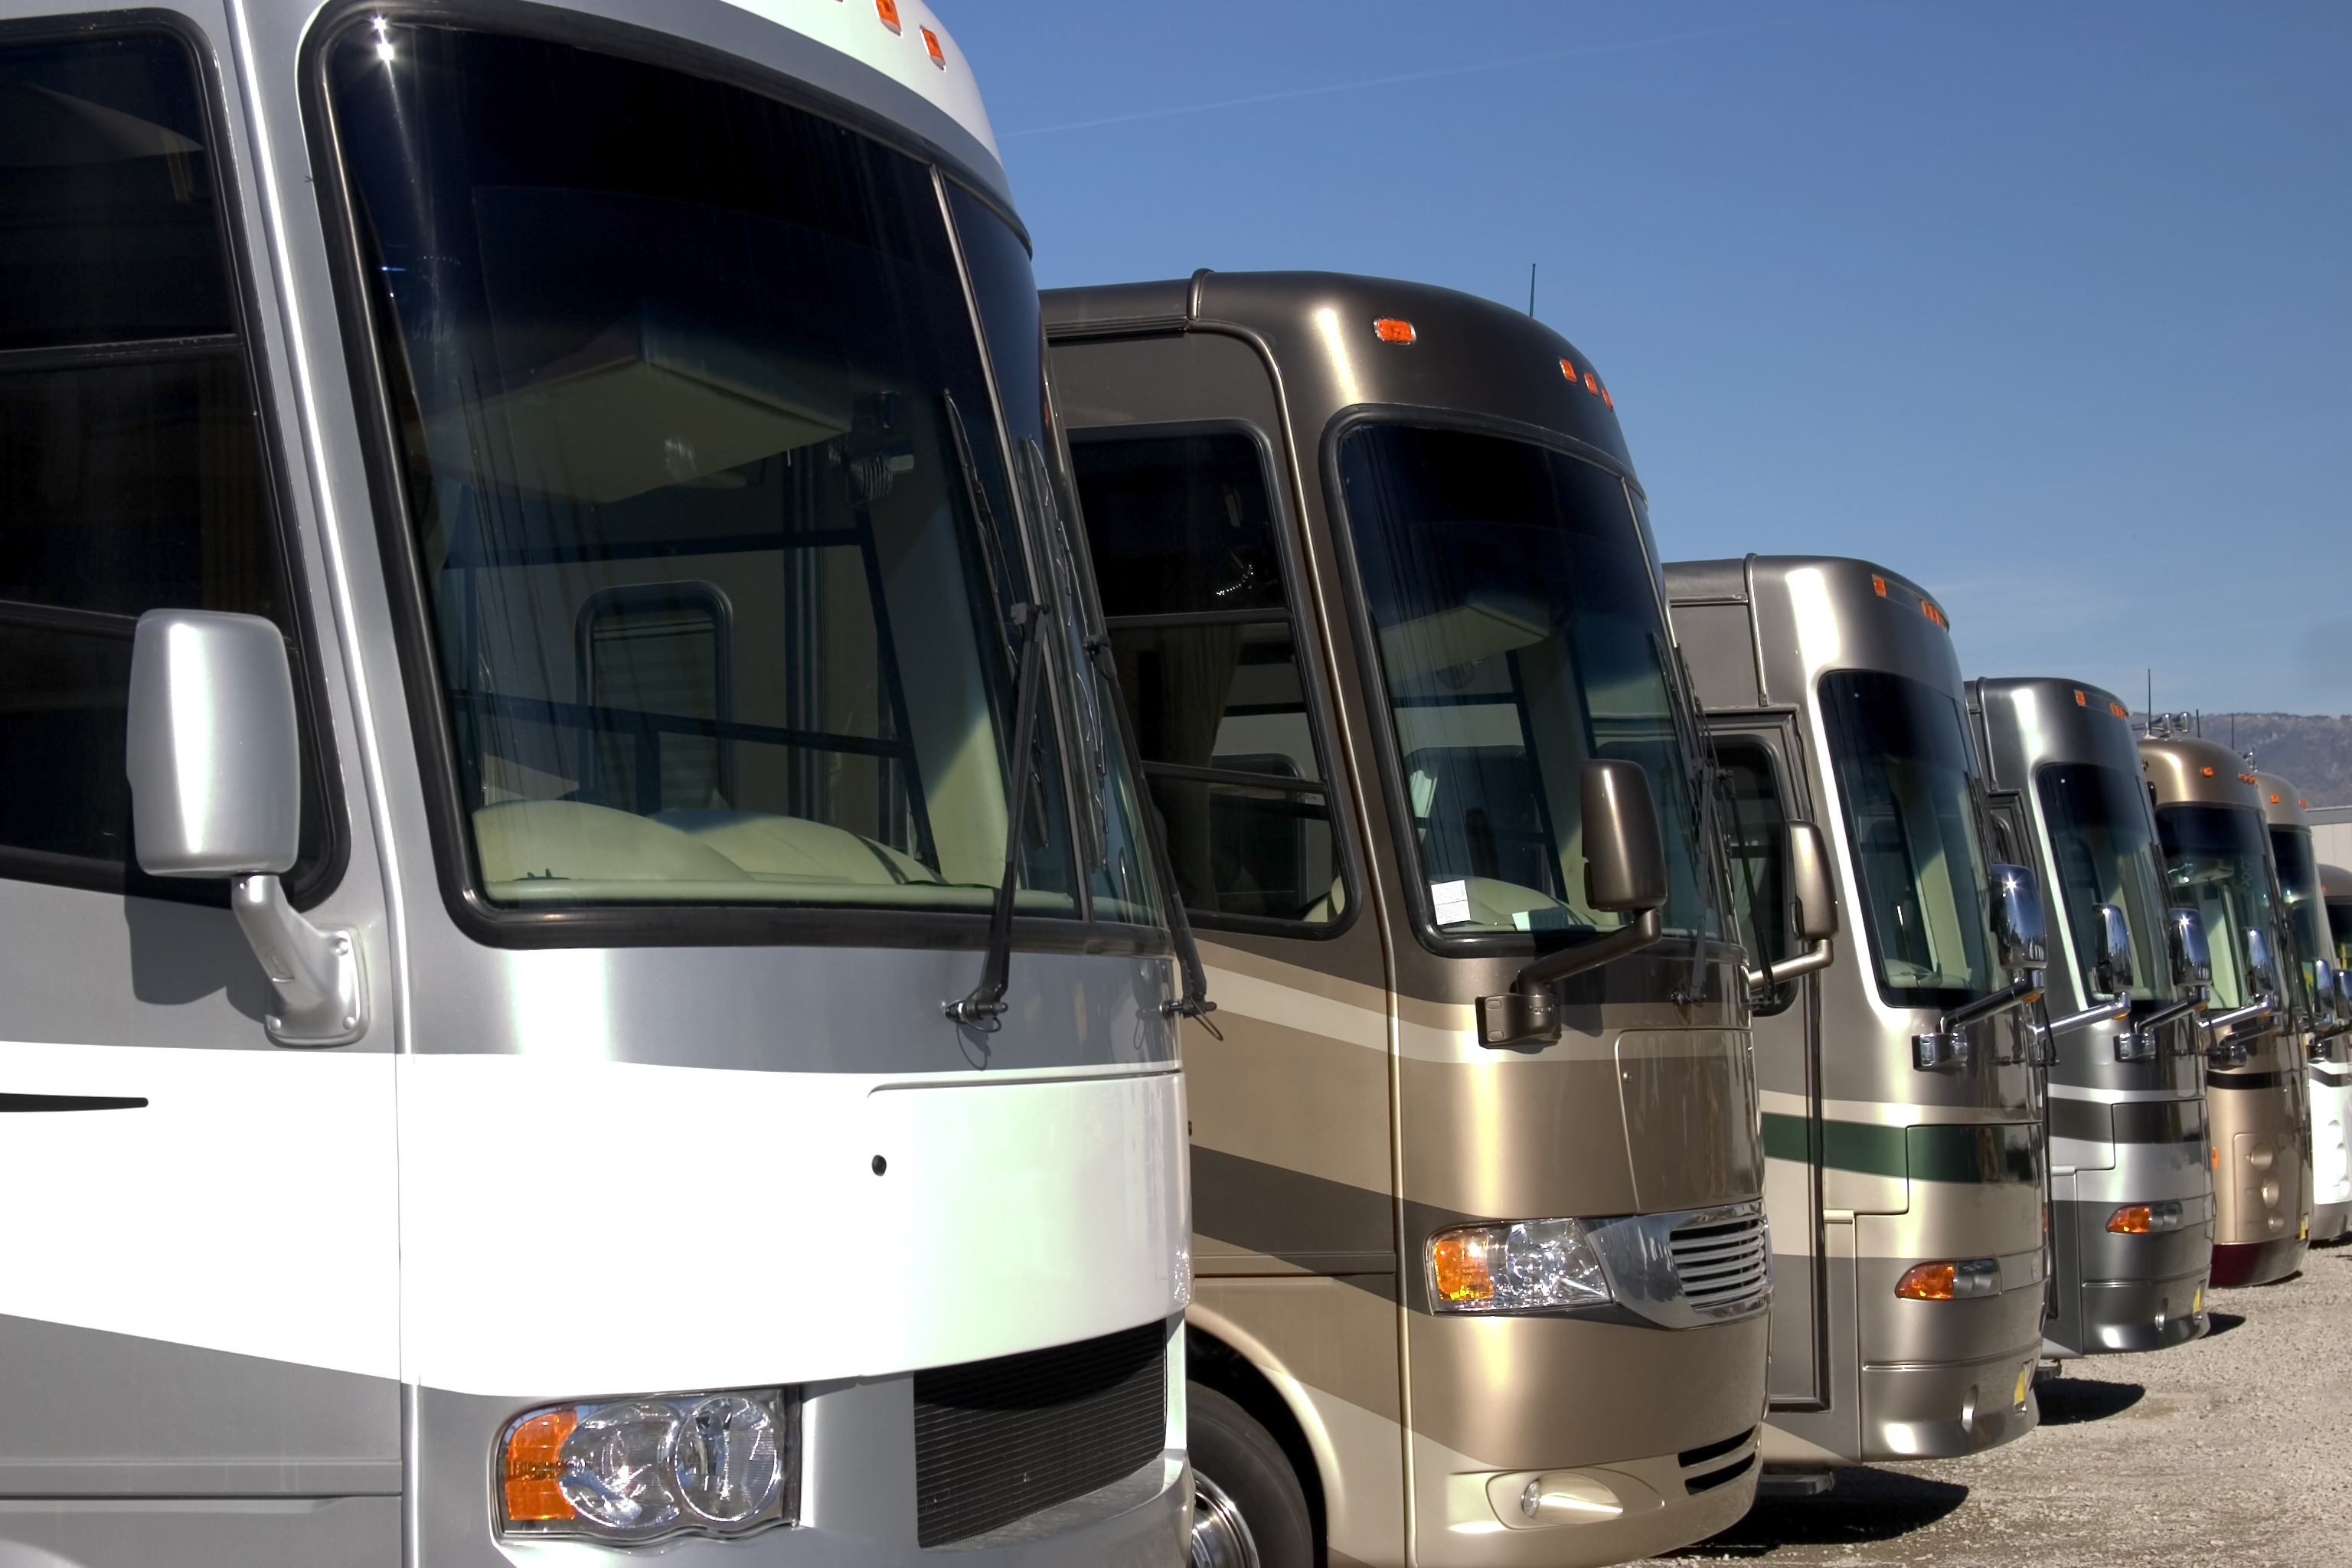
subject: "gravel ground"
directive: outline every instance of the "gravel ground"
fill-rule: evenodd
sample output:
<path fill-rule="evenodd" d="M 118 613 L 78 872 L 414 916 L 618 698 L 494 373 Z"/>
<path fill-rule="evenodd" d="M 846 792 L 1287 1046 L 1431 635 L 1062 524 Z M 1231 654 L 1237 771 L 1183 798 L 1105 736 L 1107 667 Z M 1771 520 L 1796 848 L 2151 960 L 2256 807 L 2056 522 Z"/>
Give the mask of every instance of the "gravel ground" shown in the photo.
<path fill-rule="evenodd" d="M 2272 1286 L 2210 1292 L 2213 1331 L 2170 1352 L 2077 1360 L 2039 1384 L 2042 1427 L 2022 1440 L 1968 1459 L 1885 1465 L 1843 1471 L 1833 1492 L 1812 1500 L 1763 1500 L 1732 1530 L 1671 1556 L 1677 1562 L 1765 1558 L 1776 1564 L 1950 1564 L 1957 1568 L 2071 1568 L 2086 1564 L 2324 1568 L 2352 1564 L 2352 1246 L 2313 1249 L 2301 1274 Z"/>

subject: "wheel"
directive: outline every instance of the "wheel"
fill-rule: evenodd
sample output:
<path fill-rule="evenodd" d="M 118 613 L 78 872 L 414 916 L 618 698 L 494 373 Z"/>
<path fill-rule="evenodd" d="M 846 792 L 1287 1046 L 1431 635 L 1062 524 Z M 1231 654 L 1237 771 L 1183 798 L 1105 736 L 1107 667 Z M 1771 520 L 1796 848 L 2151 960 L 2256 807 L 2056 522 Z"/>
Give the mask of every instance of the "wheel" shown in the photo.
<path fill-rule="evenodd" d="M 1313 1531 L 1304 1491 L 1286 1455 L 1271 1435 L 1232 1399 L 1197 1382 L 1187 1382 L 1187 1432 L 1196 1486 L 1190 1561 L 1193 1568 L 1314 1568 Z"/>

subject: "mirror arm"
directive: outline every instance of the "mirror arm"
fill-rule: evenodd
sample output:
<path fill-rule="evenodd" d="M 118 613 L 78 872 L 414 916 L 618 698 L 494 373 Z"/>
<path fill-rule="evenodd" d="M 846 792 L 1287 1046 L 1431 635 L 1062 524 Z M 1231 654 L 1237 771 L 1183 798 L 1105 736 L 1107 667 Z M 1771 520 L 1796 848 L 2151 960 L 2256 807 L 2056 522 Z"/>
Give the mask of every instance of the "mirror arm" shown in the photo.
<path fill-rule="evenodd" d="M 2060 1035 L 2095 1024 L 2128 1017 L 2131 1010 L 2129 992 L 2116 994 L 2112 999 L 2042 1024 L 2032 1026 L 2033 1037 L 2037 1043 L 2048 1041 Z"/>
<path fill-rule="evenodd" d="M 1781 963 L 1743 971 L 1744 981 L 1751 994 L 1768 993 L 1782 982 L 1829 968 L 1834 961 L 1833 938 L 1823 938 L 1808 951 Z"/>
<path fill-rule="evenodd" d="M 1921 1070 L 1936 1070 L 1957 1066 L 1962 1058 L 1961 1031 L 1969 1025 L 2033 1004 L 2042 996 L 2042 972 L 2031 969 L 2007 988 L 1941 1015 L 1935 1032 L 1913 1037 L 1916 1068 Z"/>
<path fill-rule="evenodd" d="M 1528 963 L 1517 973 L 1508 992 L 1477 998 L 1475 1011 L 1479 1044 L 1492 1048 L 1533 1041 L 1549 1042 L 1559 1037 L 1558 1004 L 1549 988 L 1555 982 L 1593 970 L 1660 942 L 1664 933 L 1659 908 L 1641 910 L 1633 923 L 1592 942 L 1580 944 Z"/>
<path fill-rule="evenodd" d="M 2266 993 L 2250 1004 L 2221 1014 L 2209 1016 L 2200 1020 L 2200 1027 L 2209 1042 L 2217 1044 L 2223 1040 L 2241 1025 L 2265 1021 L 2274 1016 L 2278 1009 L 2277 998 Z"/>
<path fill-rule="evenodd" d="M 329 1047 L 350 1043 L 364 1033 L 368 1021 L 362 970 L 353 932 L 347 928 L 320 929 L 289 905 L 278 874 L 252 873 L 231 879 L 231 902 L 236 919 L 276 992 L 277 1011 L 264 1019 L 268 1033 L 279 1044 L 293 1047 Z"/>

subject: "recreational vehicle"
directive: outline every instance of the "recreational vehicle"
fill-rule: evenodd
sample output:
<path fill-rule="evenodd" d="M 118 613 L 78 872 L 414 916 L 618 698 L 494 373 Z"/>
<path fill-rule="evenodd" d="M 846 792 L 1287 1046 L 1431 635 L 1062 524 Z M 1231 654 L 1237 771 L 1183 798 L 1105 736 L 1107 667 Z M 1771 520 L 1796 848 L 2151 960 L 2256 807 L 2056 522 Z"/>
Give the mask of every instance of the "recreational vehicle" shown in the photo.
<path fill-rule="evenodd" d="M 1177 1015 L 1202 1005 L 1181 973 L 1051 470 L 1030 259 L 966 58 L 921 4 L 165 2 L 104 13 L 13 2 L 0 19 L 1 731 L 13 766 L 0 802 L 0 1181 L 15 1197 L 0 1302 L 0 1563 L 490 1568 L 520 1561 L 814 1563 L 1177 1563 L 1190 1532 L 1180 1329 L 1190 1274 Z"/>
<path fill-rule="evenodd" d="M 1599 371 L 1558 333 L 1506 308 L 1436 288 L 1343 275 L 1200 273 L 1189 279 L 1048 292 L 1054 390 L 1069 429 L 1093 566 L 1149 792 L 1165 820 L 1175 888 L 1196 927 L 1218 1011 L 1184 1030 L 1195 1209 L 1189 1416 L 1202 1519 L 1195 1563 L 1597 1564 L 1637 1557 L 1715 1532 L 1748 1510 L 1763 1399 L 1769 1274 L 1740 954 L 1716 939 L 1724 877 L 1702 794 L 1696 722 L 1664 616 L 1643 498 Z"/>
<path fill-rule="evenodd" d="M 2352 1055 L 2347 1055 L 2347 1020 L 2342 1016 L 2335 949 L 2305 802 L 2288 780 L 2257 769 L 2255 788 L 2263 805 L 2293 950 L 2286 978 L 2294 995 L 2294 1025 L 2301 1038 L 2307 1073 L 2306 1127 L 2314 1187 L 2310 1240 L 2336 1241 L 2352 1228 L 2352 1162 L 2347 1162 L 2346 1128 L 2352 1112 Z"/>

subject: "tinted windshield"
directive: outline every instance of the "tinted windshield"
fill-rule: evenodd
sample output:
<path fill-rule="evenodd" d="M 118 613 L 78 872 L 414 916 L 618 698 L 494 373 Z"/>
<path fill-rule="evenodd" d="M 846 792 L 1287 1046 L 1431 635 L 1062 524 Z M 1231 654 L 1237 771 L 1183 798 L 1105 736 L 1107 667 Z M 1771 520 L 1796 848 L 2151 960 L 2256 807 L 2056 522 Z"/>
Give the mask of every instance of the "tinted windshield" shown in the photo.
<path fill-rule="evenodd" d="M 1820 702 L 1882 996 L 1890 1005 L 1942 1008 L 1958 1005 L 1991 989 L 1984 892 L 1990 870 L 1980 843 L 1973 784 L 1975 767 L 1957 700 L 1934 686 L 1890 672 L 1833 671 L 1820 679 Z"/>
<path fill-rule="evenodd" d="M 2095 906 L 2107 904 L 2122 908 L 2131 933 L 2134 982 L 2129 992 L 2136 1000 L 2158 1000 L 2157 979 L 2169 971 L 2162 928 L 2166 906 L 2158 879 L 2155 846 L 2141 780 L 2113 768 L 2080 763 L 2046 764 L 2036 773 L 2037 789 L 2058 895 L 2078 971 L 2089 984 L 2088 957 L 2095 950 Z"/>
<path fill-rule="evenodd" d="M 2199 910 L 2208 940 L 2212 969 L 2211 1003 L 2218 1010 L 2242 1005 L 2249 1000 L 2246 931 L 2260 930 L 2273 942 L 2276 926 L 2272 881 L 2262 815 L 2252 808 L 2175 804 L 2158 807 L 2158 833 L 2166 861 L 2168 900 L 2173 905 Z"/>
<path fill-rule="evenodd" d="M 1003 875 L 1013 683 L 1009 606 L 1040 595 L 1006 468 L 1020 449 L 999 429 L 941 200 L 929 168 L 834 123 L 742 90 L 572 47 L 478 32 L 377 25 L 348 34 L 333 56 L 335 107 L 381 290 L 379 311 L 438 666 L 481 890 L 494 903 L 822 902 L 979 910 Z M 1021 907 L 1040 914 L 1077 910 L 1077 878 L 1049 727 L 1043 790 L 1024 816 Z M 1015 407 L 1038 404 L 1033 342 L 1025 388 L 1007 389 Z"/>
<path fill-rule="evenodd" d="M 2272 826 L 2269 836 L 2286 915 L 2297 943 L 2296 963 L 2303 975 L 2306 994 L 2315 984 L 2315 960 L 2332 960 L 2332 944 L 2322 900 L 2318 869 L 2311 834 L 2304 828 Z"/>
<path fill-rule="evenodd" d="M 2326 910 L 2335 948 L 2335 961 L 2339 968 L 2352 968 L 2352 900 L 2329 900 Z"/>
<path fill-rule="evenodd" d="M 1600 468 L 1532 445 L 1483 435 L 1376 425 L 1349 432 L 1339 451 L 1344 496 L 1410 805 L 1415 849 L 1437 928 L 1447 932 L 1613 930 L 1630 918 L 1584 904 L 1580 764 L 1591 758 L 1626 759 L 1643 766 L 1655 796 L 1671 878 L 1665 925 L 1687 932 L 1701 921 L 1699 851 L 1685 752 L 1654 578 L 1623 482 Z"/>

